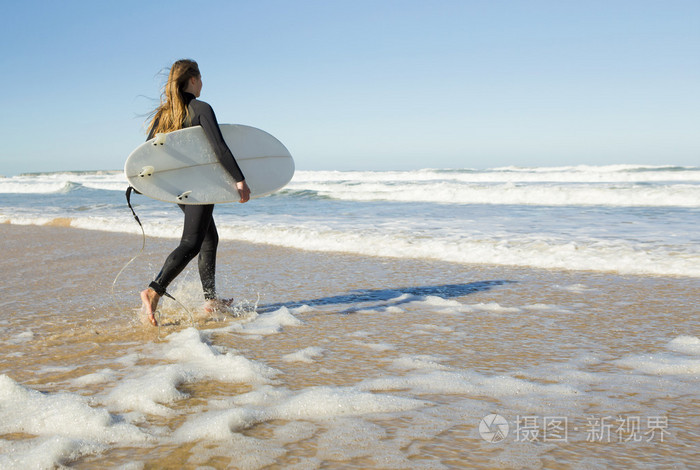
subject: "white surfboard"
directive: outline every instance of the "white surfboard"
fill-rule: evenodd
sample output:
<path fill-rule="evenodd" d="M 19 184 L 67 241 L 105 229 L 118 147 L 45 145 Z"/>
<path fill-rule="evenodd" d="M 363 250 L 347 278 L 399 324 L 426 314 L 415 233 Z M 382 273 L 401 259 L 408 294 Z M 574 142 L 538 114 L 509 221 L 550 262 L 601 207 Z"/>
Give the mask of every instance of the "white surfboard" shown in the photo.
<path fill-rule="evenodd" d="M 127 159 L 124 170 L 129 183 L 139 192 L 154 199 L 181 204 L 206 204 L 236 202 L 240 199 L 235 181 L 219 162 L 201 126 L 194 126 L 165 134 L 160 134 L 136 148 Z M 294 173 L 294 162 L 290 153 L 280 141 L 266 132 L 250 126 L 224 124 L 220 125 L 224 139 L 232 152 L 251 190 L 251 198 L 260 197 L 279 190 L 290 181 Z"/>

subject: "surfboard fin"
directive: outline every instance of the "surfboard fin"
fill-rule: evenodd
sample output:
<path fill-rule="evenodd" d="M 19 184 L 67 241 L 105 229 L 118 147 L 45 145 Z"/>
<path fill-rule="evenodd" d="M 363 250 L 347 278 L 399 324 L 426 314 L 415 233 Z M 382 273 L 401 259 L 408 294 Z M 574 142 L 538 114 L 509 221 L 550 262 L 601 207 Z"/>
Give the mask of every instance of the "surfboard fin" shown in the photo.
<path fill-rule="evenodd" d="M 155 170 L 153 166 L 144 166 L 138 176 L 141 177 L 151 177 Z"/>
<path fill-rule="evenodd" d="M 166 134 L 164 133 L 157 133 L 153 142 L 154 147 L 155 146 L 160 145 L 164 145 L 164 144 L 166 140 Z"/>
<path fill-rule="evenodd" d="M 177 196 L 177 199 L 183 201 L 181 200 L 187 199 L 192 192 L 193 191 L 186 191 Z"/>

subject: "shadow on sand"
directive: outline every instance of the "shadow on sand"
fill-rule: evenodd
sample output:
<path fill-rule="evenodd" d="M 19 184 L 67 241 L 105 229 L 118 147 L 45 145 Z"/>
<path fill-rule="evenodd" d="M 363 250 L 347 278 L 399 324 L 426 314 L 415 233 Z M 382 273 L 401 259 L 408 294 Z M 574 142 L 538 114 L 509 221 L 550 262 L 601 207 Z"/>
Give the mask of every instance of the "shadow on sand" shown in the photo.
<path fill-rule="evenodd" d="M 345 294 L 314 299 L 267 304 L 258 306 L 257 312 L 262 313 L 273 311 L 282 307 L 297 308 L 305 305 L 311 307 L 318 306 L 352 304 L 353 306 L 339 313 L 352 313 L 359 310 L 371 309 L 380 307 L 384 308 L 414 301 L 419 297 L 436 296 L 445 299 L 460 297 L 479 292 L 487 291 L 494 287 L 515 282 L 506 280 L 490 280 L 460 284 L 449 284 L 434 286 L 428 286 L 385 289 L 363 289 L 351 291 Z M 359 303 L 371 303 L 380 302 L 376 306 L 366 305 L 358 306 Z"/>

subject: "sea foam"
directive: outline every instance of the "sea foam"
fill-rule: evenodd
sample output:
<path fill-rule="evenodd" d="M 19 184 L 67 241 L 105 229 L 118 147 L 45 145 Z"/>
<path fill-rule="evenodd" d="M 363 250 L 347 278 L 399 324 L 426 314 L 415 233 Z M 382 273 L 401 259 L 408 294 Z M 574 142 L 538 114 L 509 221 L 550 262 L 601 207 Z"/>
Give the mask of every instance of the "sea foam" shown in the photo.
<path fill-rule="evenodd" d="M 40 436 L 58 436 L 78 440 L 86 440 L 98 443 L 129 442 L 133 443 L 146 441 L 150 436 L 137 427 L 120 421 L 117 416 L 110 414 L 106 409 L 92 407 L 88 399 L 78 394 L 64 392 L 54 393 L 43 393 L 18 384 L 6 375 L 0 375 L 0 400 L 3 418 L 0 422 L 0 434 L 25 433 Z"/>
<path fill-rule="evenodd" d="M 104 397 L 103 402 L 112 409 L 124 411 L 137 411 L 155 415 L 172 416 L 174 412 L 168 405 L 187 397 L 187 394 L 179 390 L 180 385 L 206 380 L 214 380 L 231 383 L 260 384 L 269 383 L 279 371 L 265 365 L 248 359 L 229 350 L 218 350 L 207 343 L 205 335 L 194 328 L 188 328 L 180 332 L 170 335 L 167 342 L 155 353 L 157 357 L 162 357 L 175 363 L 136 367 L 124 378 Z"/>
<path fill-rule="evenodd" d="M 357 416 L 375 413 L 392 413 L 416 409 L 428 405 L 424 401 L 410 398 L 366 392 L 352 387 L 311 387 L 298 392 L 277 390 L 274 395 L 253 392 L 251 399 L 245 396 L 239 397 L 239 402 L 243 402 L 247 406 L 236 406 L 230 409 L 210 411 L 190 419 L 174 432 L 173 437 L 176 441 L 192 441 L 205 438 L 212 439 L 229 439 L 233 433 L 261 422 L 275 420 L 326 420 L 344 416 Z"/>
<path fill-rule="evenodd" d="M 223 330 L 249 335 L 270 335 L 278 333 L 286 326 L 299 326 L 303 322 L 297 318 L 284 306 L 279 309 L 271 312 L 256 314 L 254 318 L 247 323 L 234 323 Z"/>

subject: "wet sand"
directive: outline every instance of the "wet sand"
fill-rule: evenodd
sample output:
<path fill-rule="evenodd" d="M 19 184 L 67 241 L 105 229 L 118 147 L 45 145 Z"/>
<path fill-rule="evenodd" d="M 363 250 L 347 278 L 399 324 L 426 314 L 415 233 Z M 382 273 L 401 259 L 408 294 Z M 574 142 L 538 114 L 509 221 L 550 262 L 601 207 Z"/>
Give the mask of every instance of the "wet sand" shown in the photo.
<path fill-rule="evenodd" d="M 111 295 L 114 276 L 142 245 L 140 236 L 72 229 L 68 227 L 0 225 L 5 255 L 0 261 L 3 278 L 0 300 L 0 372 L 25 387 L 51 394 L 66 392 L 91 398 L 93 407 L 104 407 L 154 436 L 138 445 L 117 442 L 61 463 L 78 468 L 131 465 L 127 468 L 264 468 L 381 468 L 601 468 L 614 466 L 691 468 L 696 462 L 700 431 L 699 356 L 668 353 L 673 339 L 700 337 L 700 280 L 511 268 L 310 252 L 222 240 L 219 248 L 217 284 L 221 296 L 235 298 L 242 317 L 205 318 L 197 312 L 201 302 L 194 262 L 170 290 L 196 317 L 196 329 L 207 332 L 210 344 L 277 370 L 271 386 L 289 393 L 323 390 L 384 394 L 424 402 L 419 408 L 373 413 L 299 412 L 299 419 L 279 414 L 232 430 L 229 438 L 196 439 L 185 442 L 170 439 L 184 423 L 218 408 L 237 396 L 258 390 L 262 385 L 244 381 L 234 384 L 211 379 L 178 383 L 183 398 L 165 403 L 173 412 L 166 416 L 144 414 L 132 420 L 128 410 L 112 410 L 104 395 L 139 368 L 173 362 L 156 350 L 171 335 L 191 328 L 188 313 L 171 301 L 163 302 L 161 329 L 144 326 L 138 312 L 140 291 L 153 278 L 176 239 L 148 239 L 145 253 L 122 273 Z M 597 440 L 591 419 L 640 418 L 643 431 L 650 431 L 650 417 L 668 419 L 650 439 L 624 441 L 634 432 Z M 286 307 L 300 322 L 272 334 L 243 330 L 252 318 L 252 304 L 263 315 Z M 509 436 L 500 442 L 489 442 L 479 434 L 480 420 L 493 412 L 510 422 Z M 552 417 L 567 417 L 567 439 L 544 441 L 542 422 Z M 13 431 L 0 436 L 5 441 L 0 451 L 11 452 L 13 443 L 31 442 L 37 433 Z M 540 439 L 532 439 L 516 421 L 526 416 L 539 426 Z M 75 381 L 109 367 L 114 379 L 92 383 Z M 133 362 L 123 360 L 128 354 L 139 355 Z"/>

